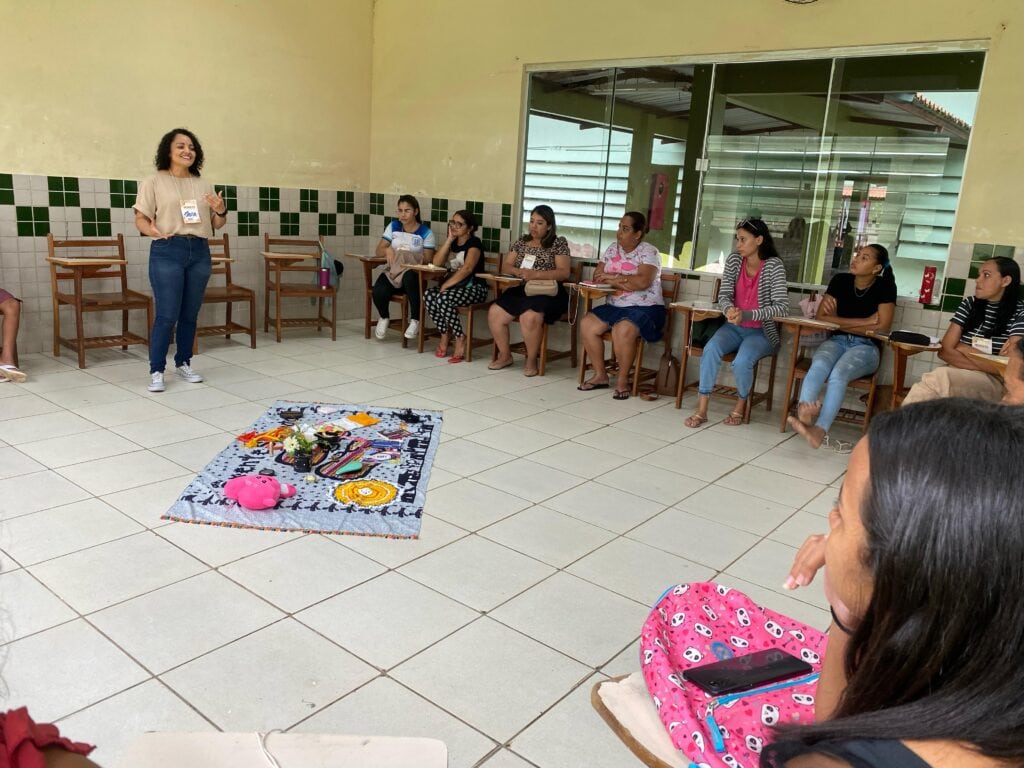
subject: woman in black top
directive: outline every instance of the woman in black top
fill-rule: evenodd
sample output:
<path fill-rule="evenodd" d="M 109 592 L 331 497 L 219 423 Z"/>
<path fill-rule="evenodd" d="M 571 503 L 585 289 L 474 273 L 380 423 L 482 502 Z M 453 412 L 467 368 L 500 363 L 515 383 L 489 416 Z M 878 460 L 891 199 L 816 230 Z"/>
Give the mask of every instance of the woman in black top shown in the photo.
<path fill-rule="evenodd" d="M 839 325 L 840 329 L 818 348 L 802 384 L 796 417 L 789 417 L 788 423 L 816 449 L 820 446 L 842 405 L 846 389 L 850 381 L 870 374 L 878 368 L 881 354 L 876 343 L 861 334 L 871 331 L 888 331 L 893 320 L 897 292 L 887 250 L 881 244 L 873 243 L 860 248 L 853 257 L 848 272 L 835 275 L 830 282 L 816 318 Z M 823 385 L 825 389 L 824 400 L 818 400 Z"/>
<path fill-rule="evenodd" d="M 962 398 L 949 398 L 911 405 L 873 418 L 868 435 L 854 448 L 835 508 L 830 512 L 828 536 L 811 536 L 798 553 L 785 586 L 808 585 L 823 564 L 824 590 L 834 616 L 816 695 L 814 725 L 780 728 L 773 743 L 762 755 L 762 766 L 797 768 L 825 766 L 931 766 L 935 768 L 993 768 L 1024 765 L 1024 603 L 1018 594 L 1024 583 L 1024 478 L 1019 461 L 1024 452 L 1024 409 Z"/>
<path fill-rule="evenodd" d="M 457 307 L 483 302 L 487 294 L 487 287 L 477 276 L 484 268 L 483 245 L 476 235 L 477 223 L 475 216 L 469 210 L 460 210 L 455 213 L 449 222 L 447 238 L 434 255 L 432 261 L 435 266 L 443 266 L 448 269 L 448 273 L 439 288 L 429 288 L 424 295 L 424 304 L 435 326 L 442 334 L 435 355 L 440 358 L 448 356 L 449 341 L 454 337 L 454 349 L 448 363 L 463 363 L 466 350 L 466 341 Z"/>

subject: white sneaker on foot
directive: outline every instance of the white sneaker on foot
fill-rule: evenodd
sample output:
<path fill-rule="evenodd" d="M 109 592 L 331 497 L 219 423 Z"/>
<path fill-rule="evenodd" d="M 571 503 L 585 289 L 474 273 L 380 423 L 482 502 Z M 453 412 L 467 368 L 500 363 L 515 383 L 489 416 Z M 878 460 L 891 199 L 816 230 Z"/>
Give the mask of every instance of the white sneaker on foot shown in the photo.
<path fill-rule="evenodd" d="M 410 320 L 409 324 L 407 328 L 404 333 L 404 337 L 407 339 L 413 339 L 417 338 L 419 331 L 419 320 Z"/>
<path fill-rule="evenodd" d="M 192 369 L 188 363 L 186 363 L 176 367 L 177 375 L 185 381 L 189 383 L 199 383 L 203 381 L 203 377 Z"/>
<path fill-rule="evenodd" d="M 376 338 L 380 340 L 385 338 L 389 326 L 390 320 L 387 318 L 381 318 L 377 321 L 374 333 Z"/>
<path fill-rule="evenodd" d="M 153 392 L 161 392 L 165 391 L 164 374 L 160 371 L 151 373 L 151 380 L 148 386 L 148 391 Z"/>

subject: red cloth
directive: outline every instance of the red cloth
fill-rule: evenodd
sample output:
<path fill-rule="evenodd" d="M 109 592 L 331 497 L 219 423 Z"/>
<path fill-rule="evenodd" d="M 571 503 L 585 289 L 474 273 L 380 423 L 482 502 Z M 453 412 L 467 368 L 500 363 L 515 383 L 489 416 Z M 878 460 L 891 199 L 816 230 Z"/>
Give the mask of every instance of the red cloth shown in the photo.
<path fill-rule="evenodd" d="M 56 726 L 48 723 L 35 723 L 29 715 L 26 708 L 23 707 L 0 714 L 0 768 L 45 768 L 46 761 L 41 749 L 52 746 L 57 746 L 67 751 L 87 756 L 96 747 L 88 744 L 71 741 L 61 736 Z"/>

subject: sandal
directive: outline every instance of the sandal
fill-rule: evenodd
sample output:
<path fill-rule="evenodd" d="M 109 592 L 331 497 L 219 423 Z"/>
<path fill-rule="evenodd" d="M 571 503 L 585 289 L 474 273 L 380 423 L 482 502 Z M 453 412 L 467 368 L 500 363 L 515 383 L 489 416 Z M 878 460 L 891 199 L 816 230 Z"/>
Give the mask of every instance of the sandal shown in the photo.
<path fill-rule="evenodd" d="M 434 353 L 436 358 L 443 358 L 448 356 L 447 348 L 438 346 Z"/>
<path fill-rule="evenodd" d="M 722 423 L 729 426 L 738 426 L 744 423 L 744 411 L 734 411 L 725 418 Z"/>
<path fill-rule="evenodd" d="M 448 358 L 448 363 L 453 364 L 460 363 L 464 362 L 465 358 L 460 355 L 454 355 Z"/>
<path fill-rule="evenodd" d="M 616 389 L 613 395 L 613 400 L 628 400 L 631 394 L 630 390 L 620 390 Z"/>
<path fill-rule="evenodd" d="M 608 389 L 610 385 L 609 381 L 601 382 L 594 382 L 592 379 L 584 382 L 576 388 L 580 391 L 589 391 L 601 389 Z"/>
<path fill-rule="evenodd" d="M 24 383 L 27 379 L 27 375 L 16 366 L 5 364 L 0 366 L 0 378 L 16 383 Z"/>
<path fill-rule="evenodd" d="M 708 416 L 703 416 L 695 412 L 684 421 L 684 425 L 689 428 L 697 428 L 708 422 Z"/>

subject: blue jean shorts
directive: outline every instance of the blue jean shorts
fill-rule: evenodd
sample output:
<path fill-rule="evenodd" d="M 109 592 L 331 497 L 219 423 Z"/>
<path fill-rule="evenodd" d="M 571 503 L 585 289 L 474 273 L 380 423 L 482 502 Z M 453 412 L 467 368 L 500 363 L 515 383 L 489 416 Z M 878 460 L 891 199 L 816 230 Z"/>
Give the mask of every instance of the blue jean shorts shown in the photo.
<path fill-rule="evenodd" d="M 650 343 L 658 341 L 662 338 L 665 324 L 666 314 L 665 307 L 660 305 L 648 306 L 617 307 L 607 303 L 595 307 L 592 311 L 597 317 L 611 327 L 623 320 L 629 321 L 638 328 L 644 341 Z"/>

